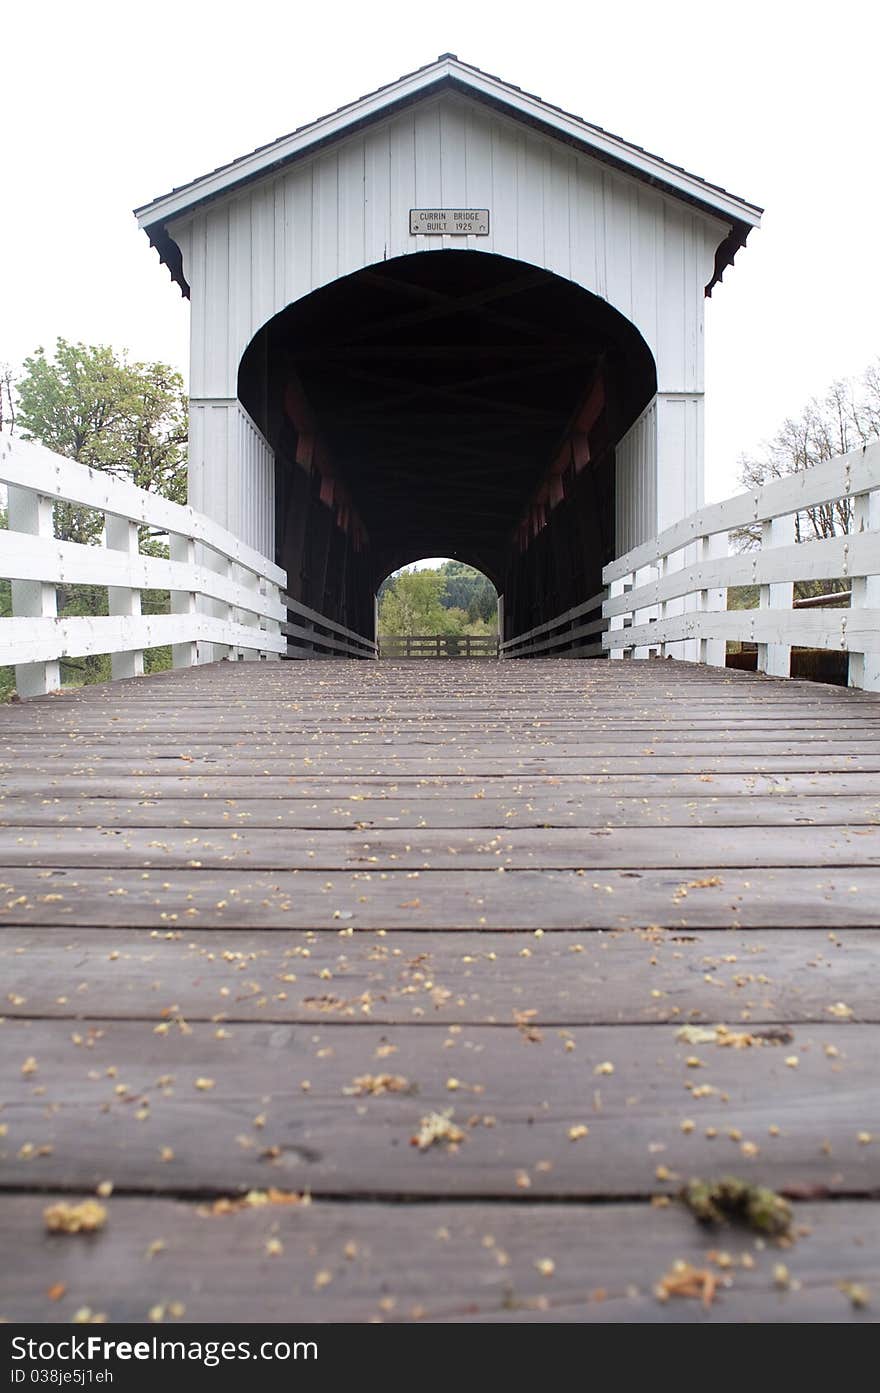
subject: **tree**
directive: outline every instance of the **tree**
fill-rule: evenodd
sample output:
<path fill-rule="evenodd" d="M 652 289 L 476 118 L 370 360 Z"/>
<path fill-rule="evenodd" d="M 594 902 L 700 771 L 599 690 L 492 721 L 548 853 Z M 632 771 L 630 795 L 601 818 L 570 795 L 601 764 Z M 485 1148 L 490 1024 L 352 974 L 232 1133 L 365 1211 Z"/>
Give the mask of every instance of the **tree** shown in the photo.
<path fill-rule="evenodd" d="M 798 416 L 787 418 L 774 437 L 753 455 L 740 455 L 740 482 L 748 489 L 754 489 L 772 480 L 796 473 L 849 451 L 880 435 L 880 361 L 880 357 L 858 378 L 840 379 L 832 383 L 823 397 L 810 399 Z M 796 518 L 796 541 L 826 537 L 850 532 L 852 528 L 852 505 L 849 499 L 841 499 L 801 511 Z M 747 544 L 755 538 L 747 529 L 744 535 Z"/>
<path fill-rule="evenodd" d="M 835 380 L 821 398 L 811 397 L 798 416 L 788 417 L 772 439 L 753 455 L 741 455 L 739 480 L 749 491 L 776 479 L 789 476 L 850 451 L 880 435 L 880 357 L 860 377 Z M 795 516 L 795 538 L 797 542 L 849 533 L 854 525 L 851 499 L 843 498 L 802 510 Z M 849 590 L 849 581 L 831 577 L 823 580 L 795 582 L 795 598 Z M 758 603 L 758 587 L 742 586 L 728 590 L 728 608 L 754 608 Z M 743 550 L 760 545 L 760 528 L 746 527 L 732 534 Z"/>
<path fill-rule="evenodd" d="M 448 608 L 459 608 L 465 610 L 471 623 L 481 620 L 488 622 L 494 620 L 497 614 L 497 596 L 494 587 L 484 574 L 472 567 L 456 560 L 449 560 L 439 569 L 445 583 L 441 602 Z"/>
<path fill-rule="evenodd" d="M 0 432 L 5 428 L 14 429 L 15 421 L 15 404 L 13 392 L 13 371 L 8 363 L 0 363 Z"/>
<path fill-rule="evenodd" d="M 403 570 L 392 578 L 381 596 L 379 614 L 379 627 L 381 633 L 401 635 L 430 635 L 445 632 L 446 615 L 440 600 L 444 580 L 438 570 Z"/>
<path fill-rule="evenodd" d="M 181 375 L 163 363 L 132 362 L 106 345 L 72 344 L 59 337 L 51 361 L 41 347 L 24 362 L 24 373 L 16 384 L 19 401 L 16 423 L 25 439 L 34 440 L 59 453 L 178 502 L 186 501 L 187 404 Z M 56 507 L 56 533 L 62 540 L 96 542 L 104 520 L 89 510 L 59 503 Z"/>

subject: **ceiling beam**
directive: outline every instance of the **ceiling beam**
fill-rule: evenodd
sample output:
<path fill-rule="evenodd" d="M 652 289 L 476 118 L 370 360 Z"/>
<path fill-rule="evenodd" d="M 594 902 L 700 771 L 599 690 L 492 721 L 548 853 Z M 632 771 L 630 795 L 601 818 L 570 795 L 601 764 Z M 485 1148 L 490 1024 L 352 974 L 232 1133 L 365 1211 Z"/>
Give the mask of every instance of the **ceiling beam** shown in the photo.
<path fill-rule="evenodd" d="M 493 287 L 487 287 L 464 296 L 453 297 L 432 291 L 432 306 L 423 309 L 401 313 L 369 324 L 361 325 L 359 329 L 338 339 L 338 343 L 345 345 L 374 337 L 378 334 L 440 320 L 466 312 L 477 310 L 508 328 L 512 325 L 532 335 L 545 336 L 543 328 L 488 311 L 487 307 L 492 303 L 533 289 L 550 280 L 549 272 L 533 271 Z"/>
<path fill-rule="evenodd" d="M 379 499 L 386 503 L 401 507 L 434 508 L 435 503 L 441 502 L 448 496 L 443 489 L 420 488 L 418 501 L 411 504 L 400 491 L 398 476 L 393 475 L 366 491 L 372 501 Z M 488 486 L 476 484 L 468 486 L 467 481 L 460 481 L 454 488 L 453 496 L 456 507 L 464 499 L 490 500 L 513 508 L 522 497 L 522 490 L 518 488 L 500 488 L 495 485 Z"/>
<path fill-rule="evenodd" d="M 549 427 L 557 431 L 561 429 L 559 413 L 514 403 L 494 402 L 489 399 L 469 398 L 463 394 L 440 389 L 435 393 L 438 398 L 479 406 L 480 410 L 461 410 L 445 415 L 429 409 L 411 409 L 401 413 L 387 410 L 397 404 L 395 398 L 376 403 L 368 402 L 329 414 L 332 429 L 333 423 L 348 426 L 358 424 L 392 426 L 401 421 L 457 430 L 459 426 L 468 424 L 487 425 L 515 421 Z"/>
<path fill-rule="evenodd" d="M 473 358 L 534 358 L 537 352 L 542 352 L 543 346 L 500 343 L 497 344 L 421 345 L 392 344 L 384 345 L 343 345 L 330 344 L 308 351 L 297 351 L 292 358 L 297 363 L 307 363 L 324 359 L 354 359 L 380 357 L 433 360 Z M 559 363 L 591 361 L 601 350 L 601 345 L 591 344 L 580 347 L 560 348 L 555 352 Z"/>
<path fill-rule="evenodd" d="M 456 298 L 432 286 L 405 281 L 386 273 L 366 271 L 360 273 L 368 283 L 390 287 L 397 291 L 431 301 L 439 310 L 445 302 L 460 303 Z M 499 313 L 487 307 L 494 296 L 480 300 L 480 313 L 485 320 L 507 329 L 513 328 L 541 338 L 549 343 L 546 327 L 521 318 Z M 548 272 L 535 270 L 530 277 L 524 278 L 522 289 L 531 289 L 553 279 Z M 560 340 L 574 347 L 575 341 L 567 338 Z"/>
<path fill-rule="evenodd" d="M 507 426 L 496 424 L 491 428 L 460 430 L 449 438 L 427 441 L 425 436 L 386 426 L 376 426 L 376 431 L 381 431 L 381 441 L 355 441 L 352 445 L 344 440 L 340 442 L 339 454 L 356 458 L 366 450 L 372 458 L 381 457 L 390 452 L 420 451 L 423 455 L 429 445 L 432 455 L 453 453 L 464 454 L 477 459 L 484 459 L 487 453 L 479 448 L 479 442 L 483 440 L 494 442 L 511 458 L 518 458 L 524 462 L 533 456 L 533 447 L 519 445 L 519 449 L 510 449 L 502 444 L 506 436 L 521 439 L 523 428 L 513 423 Z M 361 424 L 360 432 L 374 434 L 371 422 Z M 328 434 L 333 434 L 332 427 Z"/>
<path fill-rule="evenodd" d="M 548 360 L 542 356 L 539 361 L 500 372 L 483 374 L 448 385 L 432 383 L 413 383 L 409 380 L 354 368 L 342 369 L 345 377 L 397 390 L 392 395 L 370 402 L 370 409 L 380 409 L 389 406 L 399 407 L 422 396 L 484 405 L 493 410 L 507 412 L 512 411 L 521 416 L 527 414 L 548 424 L 558 424 L 560 415 L 543 409 L 474 394 L 472 388 L 482 385 L 495 385 L 527 377 L 532 378 L 558 371 L 560 366 L 555 359 Z"/>

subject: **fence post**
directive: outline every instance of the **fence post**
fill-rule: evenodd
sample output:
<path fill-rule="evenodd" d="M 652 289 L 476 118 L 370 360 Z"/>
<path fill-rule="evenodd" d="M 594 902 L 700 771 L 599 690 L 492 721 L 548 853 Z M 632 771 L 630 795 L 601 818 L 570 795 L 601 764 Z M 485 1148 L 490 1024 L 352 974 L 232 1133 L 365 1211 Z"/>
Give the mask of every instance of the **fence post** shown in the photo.
<path fill-rule="evenodd" d="M 228 630 L 225 656 L 228 661 L 237 661 L 242 659 L 244 654 L 242 649 L 232 642 L 231 637 L 232 626 L 236 623 L 239 613 L 235 605 L 231 601 L 224 604 L 224 617 Z M 230 558 L 220 555 L 221 571 L 227 581 L 231 583 L 236 580 L 237 568 Z"/>
<path fill-rule="evenodd" d="M 634 573 L 633 580 L 633 588 L 637 589 L 658 579 L 662 571 L 662 561 L 660 566 L 650 565 L 641 568 Z M 658 616 L 658 608 L 655 604 L 633 611 L 632 622 L 634 627 L 649 623 Z M 650 645 L 640 645 L 632 650 L 633 659 L 647 659 L 650 655 Z"/>
<path fill-rule="evenodd" d="M 237 656 L 248 661 L 259 660 L 260 654 L 259 644 L 260 620 L 256 612 L 240 607 L 235 607 L 230 613 L 230 618 L 239 625 L 256 629 L 254 646 L 239 646 L 236 650 Z M 259 593 L 259 577 L 253 572 L 237 563 L 231 563 L 231 577 L 236 584 L 243 589 Z"/>
<path fill-rule="evenodd" d="M 789 643 L 773 642 L 764 643 L 758 642 L 758 669 L 766 674 L 779 677 L 790 677 L 791 648 Z M 761 532 L 761 552 L 770 550 L 774 547 L 789 545 L 795 541 L 796 514 L 788 514 L 763 522 Z M 761 585 L 759 606 L 762 611 L 791 611 L 793 606 L 793 581 Z"/>
<path fill-rule="evenodd" d="M 214 549 L 211 545 L 199 543 L 196 550 L 199 566 L 211 571 L 229 580 L 232 579 L 232 562 L 225 554 Z M 235 658 L 236 650 L 227 642 L 217 642 L 198 639 L 195 659 L 199 663 L 213 662 L 226 658 Z M 232 622 L 233 607 L 224 600 L 214 600 L 199 593 L 196 603 L 197 613 L 220 619 L 228 624 Z"/>
<path fill-rule="evenodd" d="M 281 631 L 281 621 L 264 616 L 261 627 L 263 632 L 274 637 L 280 637 Z M 267 581 L 261 583 L 260 588 L 262 593 L 267 597 L 281 603 L 281 588 L 274 583 Z M 266 649 L 263 656 L 271 660 L 280 660 L 282 654 Z"/>
<path fill-rule="evenodd" d="M 9 529 L 39 537 L 54 538 L 53 504 L 52 500 L 29 489 L 9 484 L 8 489 L 8 521 Z M 12 612 L 15 617 L 30 618 L 57 618 L 57 593 L 54 585 L 40 581 L 11 580 Z M 60 689 L 60 664 L 57 660 L 20 664 L 15 667 L 16 693 L 23 698 L 46 694 Z"/>
<path fill-rule="evenodd" d="M 622 577 L 609 583 L 608 594 L 609 599 L 618 598 L 625 593 L 627 577 Z M 624 629 L 624 614 L 619 614 L 609 618 L 609 633 Z M 624 655 L 624 649 L 609 646 L 609 659 L 622 659 Z"/>
<path fill-rule="evenodd" d="M 873 647 L 864 651 L 850 651 L 848 662 L 848 682 L 850 686 L 871 691 L 880 691 L 880 629 L 873 636 Z M 856 495 L 853 500 L 853 532 L 874 531 L 877 537 L 877 548 L 880 555 L 880 489 L 871 493 Z M 850 611 L 865 610 L 880 610 L 880 574 L 864 577 L 853 577 L 851 583 Z"/>
<path fill-rule="evenodd" d="M 121 552 L 130 558 L 139 556 L 138 525 L 127 518 L 109 513 L 105 515 L 105 545 L 107 549 Z M 108 611 L 111 616 L 140 617 L 142 612 L 141 591 L 128 586 L 108 586 Z M 111 674 L 113 679 L 129 678 L 142 676 L 144 671 L 144 655 L 142 649 L 134 649 L 111 654 Z"/>
<path fill-rule="evenodd" d="M 675 615 L 677 608 L 681 607 L 682 601 L 680 597 L 676 599 L 661 601 L 658 607 L 658 622 L 662 626 L 666 620 Z M 676 642 L 663 639 L 659 646 L 659 657 L 675 657 Z M 658 563 L 658 579 L 662 581 L 668 576 L 671 570 L 669 555 L 662 555 Z"/>
<path fill-rule="evenodd" d="M 178 562 L 192 569 L 195 565 L 195 540 L 183 535 L 169 534 L 170 558 L 172 562 Z M 197 611 L 196 594 L 194 590 L 171 590 L 170 595 L 171 614 L 192 616 L 194 627 Z M 172 645 L 172 664 L 174 668 L 183 668 L 195 665 L 198 660 L 196 642 L 195 638 Z M 196 579 L 194 575 L 192 579 L 196 584 Z"/>
<path fill-rule="evenodd" d="M 713 560 L 726 558 L 729 552 L 729 535 L 725 532 L 698 539 L 697 559 L 700 566 L 710 566 Z M 699 661 L 710 666 L 726 667 L 726 638 L 714 636 L 701 636 L 699 642 Z M 702 614 L 725 612 L 727 607 L 727 587 L 708 587 L 698 592 L 697 611 Z"/>

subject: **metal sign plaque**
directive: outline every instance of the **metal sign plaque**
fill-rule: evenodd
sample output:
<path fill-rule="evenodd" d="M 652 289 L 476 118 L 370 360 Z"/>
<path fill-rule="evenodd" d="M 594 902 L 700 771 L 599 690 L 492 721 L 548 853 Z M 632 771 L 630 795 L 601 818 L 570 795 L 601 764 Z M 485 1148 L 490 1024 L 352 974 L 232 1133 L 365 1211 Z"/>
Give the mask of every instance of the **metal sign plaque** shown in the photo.
<path fill-rule="evenodd" d="M 483 236 L 489 234 L 489 209 L 438 209 L 410 209 L 410 235 L 472 235 Z"/>

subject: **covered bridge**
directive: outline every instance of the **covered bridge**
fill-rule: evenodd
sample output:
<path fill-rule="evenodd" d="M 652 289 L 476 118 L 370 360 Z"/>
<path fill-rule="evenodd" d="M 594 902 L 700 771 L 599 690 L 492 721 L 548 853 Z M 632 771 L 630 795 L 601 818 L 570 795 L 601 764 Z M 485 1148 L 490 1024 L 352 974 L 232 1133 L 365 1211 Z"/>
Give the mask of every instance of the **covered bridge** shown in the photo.
<path fill-rule="evenodd" d="M 602 566 L 699 507 L 703 498 L 703 304 L 761 216 L 755 205 L 445 53 L 437 61 L 138 209 L 137 218 L 192 307 L 190 503 L 286 570 L 290 598 L 372 639 L 375 591 L 389 571 L 424 555 L 453 555 L 485 571 L 502 594 L 506 636 L 528 631 L 601 592 Z"/>

